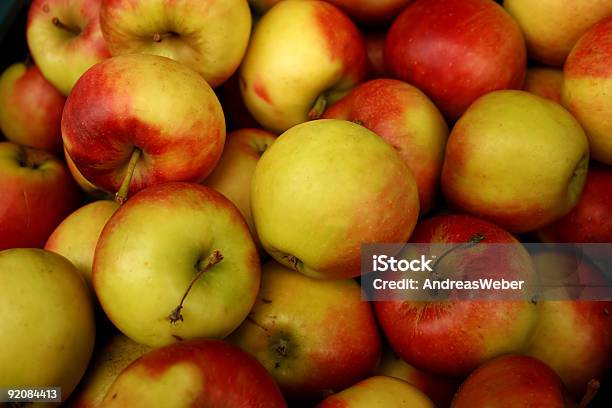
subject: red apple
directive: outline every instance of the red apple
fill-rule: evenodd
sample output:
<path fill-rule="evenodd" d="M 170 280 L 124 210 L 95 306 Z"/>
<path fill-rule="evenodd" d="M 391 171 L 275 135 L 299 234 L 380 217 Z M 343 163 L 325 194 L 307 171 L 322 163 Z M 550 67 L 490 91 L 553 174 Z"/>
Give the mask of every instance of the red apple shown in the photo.
<path fill-rule="evenodd" d="M 365 31 L 362 32 L 366 49 L 368 66 L 368 77 L 373 79 L 378 78 L 386 78 L 391 77 L 384 58 L 384 51 L 386 32 L 380 31 Z"/>
<path fill-rule="evenodd" d="M 493 90 L 522 88 L 526 68 L 526 51 L 524 41 L 517 24 L 500 6 L 491 0 L 418 0 L 403 11 L 394 22 L 387 35 L 385 50 L 385 58 L 391 72 L 399 78 L 419 88 L 432 99 L 449 120 L 455 120 L 480 96 Z"/>
<path fill-rule="evenodd" d="M 390 23 L 392 19 L 400 13 L 403 9 L 415 0 L 326 0 L 339 7 L 356 20 L 367 25 L 378 25 Z"/>
<path fill-rule="evenodd" d="M 0 128 L 8 140 L 25 145 L 59 154 L 62 150 L 61 128 L 60 123 L 65 99 L 42 75 L 35 65 L 15 64 L 5 70 L 0 79 Z"/>
<path fill-rule="evenodd" d="M 359 85 L 326 111 L 322 117 L 348 120 L 359 123 L 379 135 L 394 147 L 412 172 L 417 183 L 421 214 L 425 213 L 433 207 L 439 187 L 439 182 L 448 130 L 446 123 L 439 111 L 426 95 L 411 85 L 394 79 L 377 79 Z"/>
<path fill-rule="evenodd" d="M 563 80 L 563 73 L 561 69 L 538 67 L 532 67 L 527 70 L 523 89 L 526 91 L 553 101 L 559 103 L 561 100 L 561 96 Z"/>
<path fill-rule="evenodd" d="M 78 189 L 65 165 L 51 154 L 43 151 L 18 145 L 11 142 L 0 142 L 0 189 L 2 196 L 0 203 L 0 250 L 17 247 L 42 247 L 56 226 L 69 214 L 78 207 L 80 200 Z"/>

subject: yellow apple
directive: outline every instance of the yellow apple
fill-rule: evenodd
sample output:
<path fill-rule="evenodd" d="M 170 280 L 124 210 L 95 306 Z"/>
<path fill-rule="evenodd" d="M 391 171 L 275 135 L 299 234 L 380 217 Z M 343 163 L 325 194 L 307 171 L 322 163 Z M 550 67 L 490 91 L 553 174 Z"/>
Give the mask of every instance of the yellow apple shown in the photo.
<path fill-rule="evenodd" d="M 563 71 L 555 68 L 537 67 L 532 67 L 527 69 L 523 90 L 556 102 L 560 104 L 563 80 Z"/>

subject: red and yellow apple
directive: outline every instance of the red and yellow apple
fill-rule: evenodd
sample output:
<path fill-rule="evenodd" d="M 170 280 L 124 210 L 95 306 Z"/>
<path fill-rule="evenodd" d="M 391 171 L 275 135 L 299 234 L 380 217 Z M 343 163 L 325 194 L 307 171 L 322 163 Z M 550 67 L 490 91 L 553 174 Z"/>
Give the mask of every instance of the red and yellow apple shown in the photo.
<path fill-rule="evenodd" d="M 66 165 L 72 176 L 74 180 L 81 189 L 89 197 L 101 200 L 104 199 L 110 199 L 114 196 L 112 194 L 101 189 L 97 187 L 87 180 L 81 173 L 74 163 L 64 147 L 63 149 Z"/>
<path fill-rule="evenodd" d="M 526 91 L 550 100 L 555 102 L 560 103 L 563 83 L 563 74 L 562 70 L 554 68 L 538 67 L 528 68 L 523 88 Z"/>

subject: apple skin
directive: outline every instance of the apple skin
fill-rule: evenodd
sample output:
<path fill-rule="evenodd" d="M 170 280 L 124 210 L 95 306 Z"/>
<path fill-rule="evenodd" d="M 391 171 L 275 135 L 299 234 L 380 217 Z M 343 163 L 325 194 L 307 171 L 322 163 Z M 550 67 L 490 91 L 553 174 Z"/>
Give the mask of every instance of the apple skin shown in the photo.
<path fill-rule="evenodd" d="M 491 91 L 502 89 L 521 89 L 526 71 L 526 51 L 522 34 L 514 21 L 499 5 L 489 0 L 417 0 L 403 11 L 395 20 L 388 32 L 385 47 L 385 59 L 390 70 L 398 78 L 415 86 L 428 95 L 449 120 L 454 121 L 479 97 Z"/>
<path fill-rule="evenodd" d="M 33 0 L 29 10 L 26 29 L 28 46 L 32 56 L 45 78 L 64 95 L 68 95 L 77 80 L 88 68 L 110 56 L 104 39 L 100 30 L 99 15 L 101 0 L 77 0 L 73 1 L 57 0 Z M 54 24 L 55 19 L 59 19 L 60 25 Z"/>
<path fill-rule="evenodd" d="M 323 118 L 343 119 L 359 123 L 380 136 L 393 146 L 410 169 L 417 183 L 419 196 L 421 214 L 428 212 L 434 205 L 439 186 L 440 175 L 444 158 L 444 150 L 448 134 L 448 127 L 441 113 L 425 94 L 411 85 L 401 81 L 390 79 L 377 79 L 360 84 L 332 106 L 324 113 Z"/>
<path fill-rule="evenodd" d="M 450 408 L 472 408 L 477 407 L 500 408 L 534 407 L 543 408 L 564 408 L 577 406 L 567 398 L 562 382 L 559 377 L 550 367 L 536 359 L 527 356 L 513 355 L 507 355 L 495 359 L 486 363 L 473 372 L 464 382 L 455 396 Z"/>
<path fill-rule="evenodd" d="M 95 326 L 92 302 L 85 281 L 71 263 L 61 256 L 41 249 L 20 248 L 0 251 L 0 286 L 3 292 L 0 298 L 0 321 L 11 330 L 0 330 L 0 384 L 6 388 L 25 387 L 62 387 L 62 400 L 67 399 L 85 372 L 94 346 Z M 57 405 L 42 403 L 32 405 L 48 407 Z"/>
<path fill-rule="evenodd" d="M 85 375 L 67 403 L 67 407 L 72 408 L 99 408 L 108 390 L 118 375 L 132 362 L 147 352 L 151 351 L 150 347 L 136 343 L 127 337 L 121 334 L 116 334 L 104 342 L 94 353 L 92 360 Z"/>
<path fill-rule="evenodd" d="M 240 76 L 241 91 L 246 106 L 256 120 L 265 128 L 275 133 L 281 133 L 295 125 L 320 116 L 323 109 L 317 106 L 319 101 L 324 104 L 332 104 L 364 78 L 366 73 L 366 51 L 360 32 L 347 16 L 334 6 L 322 1 L 282 1 L 263 16 L 254 29 L 249 47 L 241 67 Z"/>
<path fill-rule="evenodd" d="M 329 397 L 317 406 L 317 408 L 359 408 L 382 407 L 411 408 L 435 408 L 434 403 L 422 392 L 417 388 L 408 383 L 395 378 L 383 376 L 375 376 L 364 380 L 340 392 Z"/>
<path fill-rule="evenodd" d="M 81 198 L 77 187 L 64 164 L 53 155 L 44 151 L 18 145 L 11 142 L 0 142 L 0 167 L 2 174 L 0 178 L 0 189 L 2 196 L 0 203 L 0 250 L 18 247 L 42 247 L 51 233 L 62 220 L 79 206 Z"/>
<path fill-rule="evenodd" d="M 298 125 L 278 137 L 257 163 L 251 186 L 251 210 L 259 238 L 264 249 L 281 264 L 312 277 L 321 278 L 346 278 L 360 275 L 360 244 L 371 242 L 406 242 L 416 223 L 419 211 L 417 187 L 409 169 L 394 149 L 380 137 L 364 127 L 348 121 L 329 119 L 322 119 Z"/>
<path fill-rule="evenodd" d="M 513 233 L 519 233 L 536 230 L 559 219 L 568 213 L 578 202 L 586 179 L 589 159 L 589 146 L 583 130 L 575 119 L 558 104 L 523 91 L 496 91 L 481 97 L 473 104 L 452 129 L 447 145 L 441 180 L 443 193 L 452 206 L 462 212 L 473 214 L 493 222 Z"/>
<path fill-rule="evenodd" d="M 115 211 L 119 208 L 119 204 L 113 201 L 107 200 L 100 200 L 88 204 L 80 208 L 72 213 L 61 222 L 49 237 L 45 245 L 46 250 L 60 254 L 70 260 L 77 269 L 85 278 L 89 286 L 93 289 L 92 282 L 92 270 L 94 254 L 97 242 L 103 227 Z"/>
<path fill-rule="evenodd" d="M 384 59 L 384 52 L 386 32 L 382 31 L 363 31 L 362 33 L 366 50 L 368 66 L 367 73 L 367 77 L 371 79 L 382 78 L 388 78 L 391 76 Z"/>
<path fill-rule="evenodd" d="M 135 408 L 156 406 L 163 407 L 189 408 L 194 406 L 221 407 L 285 408 L 286 404 L 281 393 L 271 377 L 255 359 L 239 349 L 219 340 L 202 339 L 183 342 L 154 350 L 142 356 L 126 368 L 117 378 L 106 395 L 100 408 L 129 407 Z"/>
<path fill-rule="evenodd" d="M 244 128 L 260 128 L 261 126 L 252 116 L 246 107 L 242 98 L 239 81 L 239 74 L 235 73 L 220 87 L 215 90 L 221 103 L 223 109 L 226 122 L 227 130 L 232 131 Z"/>
<path fill-rule="evenodd" d="M 601 21 L 584 34 L 576 44 L 567 59 L 564 69 L 564 76 L 562 98 L 563 105 L 578 119 L 585 131 L 589 140 L 592 158 L 608 165 L 612 165 L 612 101 L 609 96 L 612 92 L 612 50 L 609 40 L 612 35 L 612 16 Z"/>
<path fill-rule="evenodd" d="M 529 54 L 532 59 L 547 65 L 562 67 L 573 46 L 582 35 L 594 24 L 606 17 L 612 15 L 612 3 L 607 0 L 568 1 L 564 0 L 541 0 L 535 2 L 531 0 L 504 0 L 503 5 L 507 12 L 513 17 L 520 27 L 525 39 Z"/>
<path fill-rule="evenodd" d="M 62 134 L 66 150 L 78 169 L 87 180 L 103 190 L 117 192 L 127 173 L 127 165 L 136 149 L 140 149 L 142 154 L 137 163 L 129 185 L 129 195 L 149 186 L 170 181 L 200 181 L 211 172 L 221 155 L 225 138 L 225 127 L 222 109 L 216 96 L 204 79 L 194 71 L 170 59 L 152 55 L 133 54 L 114 57 L 94 66 L 80 78 L 67 100 L 62 119 Z"/>
<path fill-rule="evenodd" d="M 402 301 L 378 301 L 374 303 L 377 318 L 386 337 L 396 354 L 408 363 L 428 372 L 448 376 L 459 377 L 467 374 L 488 359 L 507 353 L 516 352 L 526 344 L 537 320 L 536 306 L 530 301 L 458 301 L 436 302 Z M 466 215 L 436 216 L 419 223 L 409 242 L 414 243 L 467 243 L 476 233 L 484 236 L 484 243 L 517 244 L 511 249 L 494 251 L 495 260 L 488 256 L 481 258 L 458 254 L 455 261 L 450 260 L 452 267 L 476 279 L 485 276 L 530 281 L 535 275 L 532 262 L 528 253 L 511 234 L 491 223 Z M 482 273 L 475 262 L 499 265 L 493 273 L 488 269 Z M 473 268 L 467 270 L 460 265 L 467 265 Z"/>
<path fill-rule="evenodd" d="M 100 15 L 101 30 L 112 55 L 139 53 L 158 55 L 173 59 L 200 73 L 213 88 L 226 81 L 238 67 L 246 51 L 251 29 L 251 14 L 246 0 L 209 0 L 205 1 L 193 0 L 170 1 L 162 0 L 102 0 Z"/>
<path fill-rule="evenodd" d="M 245 222 L 236 207 L 220 193 L 199 184 L 174 182 L 148 188 L 135 195 L 118 209 L 106 224 L 100 236 L 94 256 L 93 277 L 94 288 L 103 309 L 114 325 L 134 341 L 154 347 L 158 347 L 184 339 L 227 336 L 245 319 L 256 298 L 260 281 L 260 268 L 258 254 Z M 172 323 L 168 317 L 177 306 L 191 280 L 205 261 L 216 249 L 224 258 L 201 275 L 186 298 L 182 312 L 185 319 Z"/>
<path fill-rule="evenodd" d="M 361 291 L 358 283 L 350 279 L 340 280 L 321 280 L 310 278 L 272 261 L 263 265 L 261 291 L 249 316 L 228 340 L 251 354 L 269 371 L 286 395 L 297 396 L 321 396 L 329 390 L 341 390 L 363 378 L 375 368 L 380 357 L 381 343 L 370 303 L 361 301 Z"/>
<path fill-rule="evenodd" d="M 39 69 L 34 65 L 28 66 L 22 63 L 16 63 L 6 69 L 0 77 L 0 129 L 7 139 L 16 143 L 49 151 L 55 154 L 60 154 L 62 150 L 61 128 L 60 124 L 65 99 L 42 75 Z"/>
<path fill-rule="evenodd" d="M 212 174 L 206 179 L 204 184 L 223 194 L 239 209 L 247 224 L 255 242 L 259 245 L 259 241 L 251 214 L 250 199 L 250 190 L 252 178 L 258 160 L 265 151 L 275 140 L 276 136 L 269 132 L 258 129 L 241 129 L 228 134 L 226 144 L 221 158 Z"/>
<path fill-rule="evenodd" d="M 553 101 L 557 103 L 561 103 L 561 98 L 563 79 L 563 74 L 562 70 L 554 68 L 538 67 L 530 67 L 527 71 L 523 90 Z"/>
<path fill-rule="evenodd" d="M 112 199 L 113 195 L 110 193 L 100 189 L 87 180 L 81 173 L 74 163 L 73 161 L 64 147 L 63 149 L 66 165 L 74 180 L 80 188 L 88 197 L 100 200 L 108 199 Z"/>

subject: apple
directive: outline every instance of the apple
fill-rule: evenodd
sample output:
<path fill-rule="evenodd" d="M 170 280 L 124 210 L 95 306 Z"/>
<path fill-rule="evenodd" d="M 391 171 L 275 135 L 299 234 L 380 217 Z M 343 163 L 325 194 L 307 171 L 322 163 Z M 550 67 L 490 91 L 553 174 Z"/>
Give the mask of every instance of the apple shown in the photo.
<path fill-rule="evenodd" d="M 272 261 L 263 265 L 261 291 L 249 316 L 228 340 L 251 354 L 269 371 L 285 394 L 295 396 L 321 396 L 329 390 L 341 390 L 363 378 L 374 369 L 380 356 L 380 339 L 370 304 L 361 300 L 361 291 L 358 283 L 351 279 L 339 280 L 317 280 L 298 273 Z"/>
<path fill-rule="evenodd" d="M 612 14 L 612 3 L 608 0 L 569 1 L 565 0 L 540 0 L 535 2 L 531 0 L 504 0 L 503 5 L 507 12 L 513 17 L 520 27 L 524 35 L 529 53 L 530 58 L 545 64 L 562 67 L 570 51 L 578 39 L 592 26 L 600 20 Z"/>
<path fill-rule="evenodd" d="M 162 0 L 132 0 L 127 2 L 119 0 L 103 0 L 100 12 L 100 23 L 102 32 L 112 55 L 139 53 L 158 55 L 176 60 L 201 74 L 213 88 L 226 81 L 238 67 L 246 51 L 251 29 L 251 17 L 247 0 L 184 0 L 179 2 Z"/>
<path fill-rule="evenodd" d="M 114 196 L 110 193 L 100 189 L 87 180 L 81 173 L 74 163 L 73 161 L 64 147 L 63 149 L 66 165 L 72 176 L 74 180 L 81 189 L 87 196 L 92 198 L 101 200 L 106 199 L 110 199 Z"/>
<path fill-rule="evenodd" d="M 396 77 L 415 86 L 428 95 L 449 120 L 454 121 L 479 97 L 491 91 L 503 89 L 521 89 L 526 69 L 526 51 L 523 37 L 516 23 L 499 5 L 490 0 L 417 0 L 403 11 L 395 20 L 388 32 L 385 47 L 385 59 L 390 70 Z"/>
<path fill-rule="evenodd" d="M 381 361 L 375 371 L 377 375 L 387 376 L 397 378 L 407 382 L 421 391 L 431 399 L 437 407 L 448 407 L 460 383 L 455 379 L 429 373 L 419 369 L 409 364 L 400 358 L 387 346 L 383 353 Z"/>
<path fill-rule="evenodd" d="M 0 142 L 0 189 L 2 196 L 0 203 L 0 250 L 18 247 L 42 247 L 49 236 L 57 225 L 69 214 L 78 207 L 80 200 L 79 192 L 64 164 L 51 154 L 44 151 L 18 145 L 11 142 Z"/>
<path fill-rule="evenodd" d="M 245 106 L 240 90 L 239 77 L 238 73 L 234 73 L 221 87 L 215 89 L 221 103 L 224 113 L 226 124 L 228 130 L 238 130 L 244 128 L 258 128 L 261 126 L 253 117 Z"/>
<path fill-rule="evenodd" d="M 340 392 L 329 397 L 321 403 L 317 405 L 317 408 L 359 408 L 382 407 L 413 408 L 435 408 L 433 402 L 422 392 L 417 388 L 408 383 L 395 378 L 383 376 L 374 376 L 360 382 Z"/>
<path fill-rule="evenodd" d="M 362 31 L 366 51 L 368 67 L 367 71 L 368 73 L 368 77 L 373 79 L 380 78 L 386 78 L 391 77 L 384 58 L 384 51 L 386 32 L 380 31 Z"/>
<path fill-rule="evenodd" d="M 203 339 L 178 343 L 154 350 L 142 356 L 122 371 L 108 391 L 100 408 L 127 407 L 177 407 L 250 407 L 285 408 L 286 404 L 281 393 L 271 377 L 255 359 L 239 349 L 219 340 Z"/>
<path fill-rule="evenodd" d="M 410 169 L 417 183 L 421 214 L 428 212 L 434 206 L 444 157 L 444 150 L 448 133 L 448 127 L 441 113 L 425 94 L 411 85 L 401 81 L 390 79 L 375 79 L 357 86 L 324 113 L 323 118 L 336 118 L 357 122 L 379 135 L 394 147 Z"/>
<path fill-rule="evenodd" d="M 496 91 L 479 98 L 460 119 L 452 130 L 447 143 L 441 181 L 444 195 L 454 208 L 489 220 L 514 233 L 520 233 L 538 229 L 559 219 L 568 213 L 578 202 L 586 179 L 589 159 L 589 146 L 583 130 L 571 114 L 556 103 L 523 91 Z"/>
<path fill-rule="evenodd" d="M 92 271 L 94 252 L 101 232 L 107 221 L 118 208 L 119 204 L 113 201 L 107 200 L 100 200 L 88 204 L 80 208 L 72 213 L 60 223 L 50 236 L 45 245 L 46 250 L 60 254 L 70 260 L 77 269 L 85 278 L 89 286 L 92 288 Z"/>
<path fill-rule="evenodd" d="M 251 214 L 250 201 L 250 191 L 251 183 L 256 164 L 263 153 L 275 140 L 275 135 L 261 129 L 242 129 L 228 134 L 226 144 L 221 159 L 212 174 L 206 179 L 205 184 L 221 193 L 231 201 L 239 210 L 243 216 L 256 243 L 259 242 Z"/>
<path fill-rule="evenodd" d="M 132 362 L 147 352 L 151 351 L 150 347 L 136 343 L 125 336 L 121 334 L 116 334 L 104 342 L 94 353 L 93 358 L 85 375 L 72 395 L 67 404 L 68 408 L 100 408 L 102 401 L 108 390 L 118 375 Z"/>
<path fill-rule="evenodd" d="M 403 242 L 408 239 L 416 223 L 419 211 L 417 187 L 409 169 L 394 148 L 377 135 L 364 127 L 348 121 L 332 119 L 321 119 L 297 125 L 280 136 L 266 151 L 257 163 L 251 186 L 251 210 L 258 235 L 264 249 L 281 264 L 309 276 L 319 278 L 346 278 L 360 275 L 360 248 L 363 243 L 384 242 Z"/>
<path fill-rule="evenodd" d="M 0 129 L 7 139 L 16 143 L 60 154 L 62 148 L 61 130 L 60 123 L 65 99 L 42 75 L 37 66 L 18 63 L 7 68 L 0 77 Z"/>
<path fill-rule="evenodd" d="M 563 74 L 562 70 L 554 68 L 538 67 L 528 68 L 523 89 L 526 91 L 558 103 L 561 101 L 561 96 L 563 80 Z"/>
<path fill-rule="evenodd" d="M 193 183 L 172 182 L 148 188 L 135 195 L 116 211 L 102 230 L 94 255 L 93 274 L 94 288 L 103 309 L 114 325 L 134 341 L 154 347 L 192 338 L 227 336 L 245 319 L 256 298 L 260 280 L 259 258 L 248 228 L 239 211 L 227 198 L 212 189 Z"/>
<path fill-rule="evenodd" d="M 62 401 L 66 400 L 81 378 L 86 368 L 94 346 L 95 326 L 92 302 L 85 281 L 71 263 L 59 255 L 39 249 L 18 248 L 0 251 L 0 285 L 2 292 L 0 299 L 0 319 L 4 328 L 0 333 L 0 384 L 5 388 L 47 387 L 61 387 Z"/>
<path fill-rule="evenodd" d="M 589 139 L 591 154 L 594 159 L 612 166 L 612 102 L 609 96 L 612 90 L 612 50 L 608 39 L 612 36 L 612 16 L 601 21 L 584 34 L 576 44 L 567 59 L 564 69 L 564 76 L 562 98 L 562 102 L 578 120 L 584 128 Z M 611 8 L 612 3 L 606 2 Z"/>
<path fill-rule="evenodd" d="M 380 301 L 374 303 L 377 318 L 385 335 L 396 354 L 408 363 L 428 372 L 442 375 L 459 377 L 467 374 L 484 362 L 502 354 L 516 352 L 524 347 L 537 321 L 536 306 L 530 300 L 416 301 L 408 298 L 404 300 Z M 452 270 L 452 275 L 462 279 L 501 278 L 512 280 L 524 280 L 528 284 L 534 281 L 535 275 L 530 255 L 511 234 L 491 223 L 466 215 L 449 215 L 430 218 L 418 224 L 410 240 L 411 243 L 432 243 L 430 256 L 445 257 L 448 266 L 440 265 L 438 271 Z M 506 244 L 494 250 L 472 251 L 460 251 L 450 257 L 440 254 L 446 250 L 445 243 L 465 244 L 470 242 L 486 244 Z M 476 236 L 479 241 L 473 241 Z"/>
<path fill-rule="evenodd" d="M 99 13 L 101 0 L 33 0 L 28 13 L 26 32 L 28 45 L 32 56 L 43 75 L 48 81 L 64 95 L 68 95 L 77 80 L 88 68 L 110 56 L 104 39 L 100 30 Z"/>
<path fill-rule="evenodd" d="M 245 104 L 253 116 L 262 126 L 275 133 L 280 133 L 297 124 L 320 117 L 326 106 L 333 103 L 364 78 L 366 71 L 366 51 L 361 34 L 349 18 L 333 5 L 322 1 L 282 1 L 265 14 L 254 28 L 250 44 L 240 70 L 240 85 Z"/>
<path fill-rule="evenodd" d="M 62 119 L 62 133 L 66 151 L 84 177 L 99 188 L 117 193 L 118 201 L 124 201 L 128 196 L 148 186 L 171 181 L 200 181 L 212 171 L 221 155 L 225 138 L 225 127 L 222 109 L 216 96 L 204 79 L 193 70 L 167 58 L 141 54 L 130 54 L 111 58 L 91 68 L 78 81 L 66 102 Z"/>

